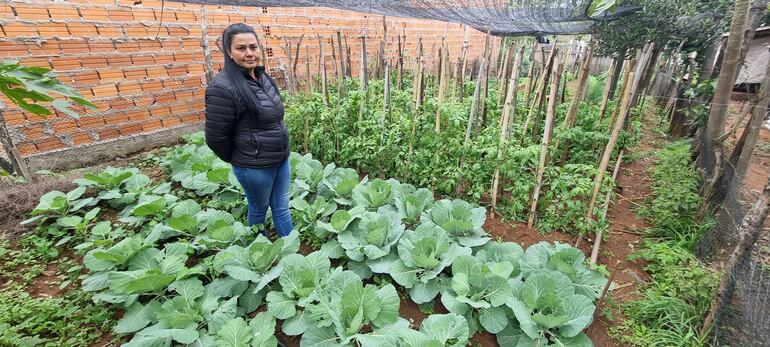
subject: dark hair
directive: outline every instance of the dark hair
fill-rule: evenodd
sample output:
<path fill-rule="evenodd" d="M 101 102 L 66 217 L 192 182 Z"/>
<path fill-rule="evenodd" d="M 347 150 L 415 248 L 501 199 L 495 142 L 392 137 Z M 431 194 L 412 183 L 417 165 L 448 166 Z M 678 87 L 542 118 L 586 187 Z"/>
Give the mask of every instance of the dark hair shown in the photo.
<path fill-rule="evenodd" d="M 258 101 L 256 95 L 252 92 L 244 75 L 244 69 L 233 61 L 228 52 L 231 46 L 233 36 L 244 33 L 252 33 L 258 41 L 258 37 L 253 27 L 243 23 L 238 23 L 227 26 L 222 35 L 222 51 L 224 55 L 224 72 L 233 84 L 237 92 L 247 108 L 254 112 L 258 112 Z"/>

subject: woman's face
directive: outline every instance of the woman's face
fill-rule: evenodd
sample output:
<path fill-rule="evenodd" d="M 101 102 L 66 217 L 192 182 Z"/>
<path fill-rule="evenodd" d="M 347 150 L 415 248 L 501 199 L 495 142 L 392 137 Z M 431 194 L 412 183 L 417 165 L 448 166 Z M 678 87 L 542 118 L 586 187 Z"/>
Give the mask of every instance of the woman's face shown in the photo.
<path fill-rule="evenodd" d="M 236 64 L 246 69 L 254 69 L 259 63 L 258 45 L 256 36 L 252 33 L 241 33 L 233 36 L 230 47 L 227 49 L 230 56 Z"/>

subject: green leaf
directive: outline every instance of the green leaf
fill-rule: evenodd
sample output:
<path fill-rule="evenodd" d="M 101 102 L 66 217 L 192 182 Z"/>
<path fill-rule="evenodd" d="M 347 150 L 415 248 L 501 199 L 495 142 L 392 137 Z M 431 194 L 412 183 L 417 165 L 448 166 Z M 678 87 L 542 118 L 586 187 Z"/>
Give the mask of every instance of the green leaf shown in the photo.
<path fill-rule="evenodd" d="M 108 276 L 108 280 L 111 290 L 119 294 L 137 294 L 151 292 L 159 292 L 167 285 L 174 281 L 175 276 L 162 273 L 157 270 L 138 270 L 136 271 L 124 271 L 120 272 L 116 271 L 110 272 Z"/>
<path fill-rule="evenodd" d="M 606 11 L 612 8 L 616 5 L 617 0 L 593 0 L 589 6 L 587 13 L 588 13 L 590 17 L 596 17 L 600 15 Z"/>
<path fill-rule="evenodd" d="M 202 283 L 199 279 L 195 278 L 188 278 L 188 279 L 177 281 L 168 286 L 168 290 L 172 290 L 175 291 L 189 302 L 193 302 L 204 294 L 204 288 Z"/>
<path fill-rule="evenodd" d="M 224 347 L 248 347 L 252 337 L 252 330 L 246 322 L 242 318 L 238 317 L 227 322 L 217 332 L 216 338 L 217 346 Z"/>
<path fill-rule="evenodd" d="M 125 334 L 135 332 L 141 330 L 151 323 L 156 320 L 156 315 L 161 309 L 160 303 L 155 300 L 152 300 L 146 305 L 136 302 L 126 311 L 122 317 L 113 328 L 114 333 Z"/>
<path fill-rule="evenodd" d="M 422 322 L 420 330 L 433 339 L 439 342 L 441 346 L 454 347 L 462 347 L 467 345 L 469 337 L 469 329 L 467 321 L 463 316 L 456 314 L 451 313 L 447 314 L 435 314 L 428 317 Z"/>
<path fill-rule="evenodd" d="M 272 315 L 278 319 L 286 319 L 295 315 L 296 313 L 295 302 L 290 298 L 286 296 L 281 292 L 272 291 L 267 294 L 266 301 L 267 299 L 268 310 Z"/>
<path fill-rule="evenodd" d="M 480 324 L 489 332 L 495 334 L 503 330 L 507 326 L 508 322 L 507 316 L 503 307 L 492 307 L 487 309 L 480 311 L 479 320 Z"/>
<path fill-rule="evenodd" d="M 393 285 L 389 284 L 377 290 L 377 297 L 379 298 L 381 307 L 377 316 L 372 322 L 375 327 L 382 327 L 395 322 L 399 317 L 400 299 Z"/>
<path fill-rule="evenodd" d="M 268 313 L 264 312 L 260 312 L 248 323 L 252 330 L 252 347 L 273 347 L 277 346 L 277 340 L 275 336 L 275 318 Z"/>
<path fill-rule="evenodd" d="M 562 299 L 563 307 L 563 314 L 569 319 L 558 328 L 562 336 L 569 337 L 576 337 L 580 332 L 588 327 L 592 321 L 595 307 L 591 299 L 583 295 L 575 294 L 574 295 L 568 296 Z"/>
<path fill-rule="evenodd" d="M 339 340 L 333 327 L 319 327 L 311 326 L 302 336 L 300 343 L 301 346 L 306 347 L 340 347 Z"/>

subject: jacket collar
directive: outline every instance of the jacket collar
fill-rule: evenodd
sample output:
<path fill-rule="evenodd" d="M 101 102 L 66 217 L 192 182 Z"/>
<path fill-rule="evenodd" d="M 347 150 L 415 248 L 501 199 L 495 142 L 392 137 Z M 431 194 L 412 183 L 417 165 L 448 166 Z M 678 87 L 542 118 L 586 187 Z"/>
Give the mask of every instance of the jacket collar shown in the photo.
<path fill-rule="evenodd" d="M 258 81 L 260 79 L 258 78 L 262 75 L 261 74 L 265 73 L 265 67 L 263 66 L 257 66 L 255 69 L 255 76 Z M 242 67 L 239 67 L 240 70 L 243 76 L 244 76 L 251 81 L 251 77 L 246 69 Z"/>

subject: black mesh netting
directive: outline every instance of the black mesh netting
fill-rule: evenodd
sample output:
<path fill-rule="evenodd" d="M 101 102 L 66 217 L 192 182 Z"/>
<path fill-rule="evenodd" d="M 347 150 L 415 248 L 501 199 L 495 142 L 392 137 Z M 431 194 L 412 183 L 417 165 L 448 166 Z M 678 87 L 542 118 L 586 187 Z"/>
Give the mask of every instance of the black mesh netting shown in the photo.
<path fill-rule="evenodd" d="M 325 7 L 392 16 L 429 19 L 466 24 L 481 31 L 489 31 L 494 35 L 531 35 L 587 33 L 595 20 L 608 20 L 634 10 L 625 7 L 612 13 L 602 13 L 600 18 L 591 18 L 588 12 L 592 0 L 558 0 L 554 1 L 538 0 L 385 0 L 179 0 L 188 3 L 214 4 L 238 6 L 303 7 Z"/>

